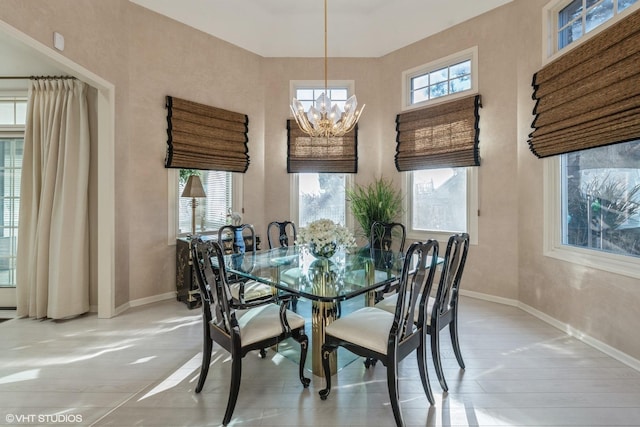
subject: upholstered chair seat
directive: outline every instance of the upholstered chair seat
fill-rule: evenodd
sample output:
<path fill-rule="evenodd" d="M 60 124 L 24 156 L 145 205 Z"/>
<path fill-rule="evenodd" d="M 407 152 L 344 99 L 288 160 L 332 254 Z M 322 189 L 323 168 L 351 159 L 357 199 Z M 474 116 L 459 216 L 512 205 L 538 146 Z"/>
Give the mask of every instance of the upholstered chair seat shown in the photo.
<path fill-rule="evenodd" d="M 241 346 L 247 346 L 259 342 L 282 333 L 282 323 L 279 315 L 280 307 L 275 304 L 267 304 L 261 306 L 245 310 L 238 310 L 235 312 L 240 332 Z M 286 317 L 288 324 L 291 329 L 297 329 L 304 328 L 305 321 L 303 317 L 289 310 L 286 310 Z"/>

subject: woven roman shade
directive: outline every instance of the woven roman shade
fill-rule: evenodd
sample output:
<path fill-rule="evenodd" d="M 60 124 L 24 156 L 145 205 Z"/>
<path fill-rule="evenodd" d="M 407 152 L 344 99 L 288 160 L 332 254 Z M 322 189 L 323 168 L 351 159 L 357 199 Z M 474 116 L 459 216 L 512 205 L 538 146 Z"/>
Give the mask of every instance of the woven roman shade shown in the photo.
<path fill-rule="evenodd" d="M 165 163 L 165 168 L 177 168 L 211 170 L 246 173 L 249 163 L 247 141 L 248 119 L 246 115 L 173 97 L 166 96 L 168 145 Z"/>
<path fill-rule="evenodd" d="M 480 166 L 479 146 L 479 109 L 481 105 L 480 94 L 428 107 L 398 114 L 396 119 L 397 141 L 395 163 L 398 171 L 407 171 L 436 168 Z"/>
<path fill-rule="evenodd" d="M 287 139 L 288 145 L 287 168 L 288 173 L 302 173 L 306 172 L 325 173 L 357 173 L 357 126 L 351 131 L 342 137 L 320 138 L 313 138 L 302 131 L 294 120 L 290 119 L 287 122 Z"/>
<path fill-rule="evenodd" d="M 637 11 L 545 66 L 533 76 L 533 99 L 537 101 L 534 110 L 535 118 L 532 125 L 534 130 L 529 136 L 529 147 L 536 156 L 544 157 L 586 149 L 640 138 L 640 11 Z"/>

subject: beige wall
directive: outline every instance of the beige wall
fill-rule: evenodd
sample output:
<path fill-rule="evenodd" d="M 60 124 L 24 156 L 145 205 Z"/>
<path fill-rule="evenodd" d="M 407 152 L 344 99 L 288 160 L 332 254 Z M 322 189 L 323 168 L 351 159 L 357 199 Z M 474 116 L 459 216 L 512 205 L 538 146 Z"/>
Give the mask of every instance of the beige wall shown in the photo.
<path fill-rule="evenodd" d="M 517 166 L 515 161 L 517 148 L 516 133 L 516 40 L 512 29 L 513 7 L 506 6 L 392 53 L 382 58 L 383 80 L 386 84 L 382 88 L 385 102 L 383 118 L 394 118 L 401 108 L 401 75 L 403 71 L 450 55 L 477 46 L 479 59 L 479 89 L 483 106 L 480 112 L 480 144 L 481 166 L 478 173 L 479 191 L 478 245 L 471 247 L 464 284 L 465 289 L 511 299 L 516 299 L 518 295 L 518 241 L 517 237 L 518 215 Z M 394 174 L 393 158 L 395 146 L 390 144 L 384 147 L 384 173 Z M 385 141 L 395 141 L 395 127 L 388 126 L 383 131 Z"/>
<path fill-rule="evenodd" d="M 167 244 L 168 214 L 167 172 L 163 166 L 166 142 L 166 112 L 163 99 L 168 94 L 248 114 L 251 164 L 244 180 L 245 221 L 252 222 L 263 236 L 267 221 L 289 217 L 289 177 L 286 171 L 286 128 L 290 80 L 323 79 L 322 59 L 299 58 L 262 58 L 125 1 L 76 0 L 0 0 L 3 20 L 48 46 L 54 29 L 66 35 L 66 56 L 116 85 L 116 305 L 174 291 L 174 247 Z M 640 283 L 630 278 L 551 259 L 542 255 L 543 162 L 530 153 L 526 142 L 532 118 L 531 77 L 541 66 L 541 10 L 548 0 L 516 0 L 510 4 L 380 58 L 330 59 L 329 79 L 354 80 L 359 102 L 368 104 L 360 122 L 358 183 L 367 183 L 380 173 L 401 183 L 393 162 L 395 151 L 395 116 L 401 109 L 401 72 L 408 69 L 477 45 L 479 54 L 479 91 L 482 96 L 480 146 L 482 165 L 479 169 L 479 220 L 478 245 L 473 245 L 463 283 L 464 289 L 525 304 L 640 360 L 640 339 L 634 328 L 640 319 Z"/>
<path fill-rule="evenodd" d="M 262 213 L 264 186 L 264 149 L 263 100 L 260 85 L 261 62 L 259 57 L 139 7 L 130 5 L 129 75 L 131 82 L 129 93 L 132 123 L 129 149 L 129 172 L 131 199 L 129 217 L 132 225 L 129 244 L 130 255 L 130 298 L 134 300 L 175 290 L 175 247 L 167 245 L 168 213 L 168 186 L 167 171 L 164 167 L 167 136 L 165 97 L 170 95 L 249 115 L 250 167 L 244 178 L 246 190 L 244 204 L 246 221 L 256 221 L 256 213 Z"/>

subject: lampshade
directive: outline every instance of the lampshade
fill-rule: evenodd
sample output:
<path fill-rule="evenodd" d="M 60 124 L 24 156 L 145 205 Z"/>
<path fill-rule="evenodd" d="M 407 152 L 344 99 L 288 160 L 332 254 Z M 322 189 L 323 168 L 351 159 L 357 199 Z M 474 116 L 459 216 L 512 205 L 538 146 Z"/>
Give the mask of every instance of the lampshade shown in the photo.
<path fill-rule="evenodd" d="M 199 175 L 191 175 L 188 179 L 187 183 L 182 193 L 181 197 L 202 198 L 206 197 Z"/>

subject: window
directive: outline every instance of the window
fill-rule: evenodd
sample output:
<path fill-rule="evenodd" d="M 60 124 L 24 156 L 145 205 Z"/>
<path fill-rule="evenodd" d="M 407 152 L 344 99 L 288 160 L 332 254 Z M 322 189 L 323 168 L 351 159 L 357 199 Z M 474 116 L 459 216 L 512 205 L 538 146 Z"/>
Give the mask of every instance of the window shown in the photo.
<path fill-rule="evenodd" d="M 24 142 L 24 130 L 26 118 L 26 97 L 0 97 L 0 209 L 2 213 L 0 220 L 0 287 L 15 287 L 16 281 L 15 275 L 18 223 L 20 200 L 20 184 Z"/>
<path fill-rule="evenodd" d="M 631 6 L 638 3 L 638 0 L 575 0 L 571 1 L 563 0 L 565 1 L 556 2 L 548 9 L 552 15 L 550 20 L 554 23 L 553 40 L 555 40 L 553 52 L 557 52 L 586 35 L 603 24 L 613 20 L 614 16 L 618 15 L 630 9 Z"/>
<path fill-rule="evenodd" d="M 465 61 L 449 66 L 444 67 L 430 72 L 410 78 L 411 89 L 410 87 L 411 104 L 414 104 L 470 89 L 471 87 L 471 60 L 465 60 Z"/>
<path fill-rule="evenodd" d="M 635 140 L 575 151 L 545 159 L 545 176 L 544 243 L 545 255 L 566 261 L 640 279 L 640 249 L 638 245 L 640 232 L 640 141 Z M 548 28 L 549 37 L 555 41 L 554 51 L 582 43 L 595 34 L 604 34 L 604 30 L 626 17 L 630 12 L 640 9 L 640 2 L 633 0 L 578 1 L 554 1 L 545 10 L 558 25 Z M 555 57 L 565 53 L 564 49 Z"/>
<path fill-rule="evenodd" d="M 200 176 L 206 196 L 206 198 L 196 199 L 197 203 L 196 210 L 196 229 L 197 233 L 216 232 L 222 226 L 226 224 L 226 217 L 228 212 L 232 211 L 233 185 L 232 173 L 228 172 L 214 171 L 193 171 L 181 168 L 178 192 L 181 195 L 189 175 L 197 172 Z M 178 219 L 179 229 L 178 234 L 183 234 L 191 233 L 192 227 L 192 212 L 191 199 L 180 196 L 179 205 L 179 215 Z"/>
<path fill-rule="evenodd" d="M 242 174 L 229 172 L 177 169 L 168 169 L 169 195 L 169 217 L 168 244 L 174 245 L 177 237 L 184 236 L 192 232 L 192 214 L 191 199 L 180 197 L 189 175 L 193 173 L 199 173 L 207 198 L 197 198 L 196 215 L 196 232 L 203 234 L 216 234 L 219 228 L 226 223 L 228 210 L 233 212 L 242 210 Z"/>
<path fill-rule="evenodd" d="M 296 98 L 301 102 L 306 112 L 315 102 L 315 101 L 321 94 L 325 92 L 325 88 L 306 88 L 304 89 L 296 89 Z M 345 87 L 343 88 L 327 88 L 328 95 L 333 104 L 337 104 L 340 109 L 344 112 L 344 105 L 348 97 L 349 89 Z"/>
<path fill-rule="evenodd" d="M 298 173 L 292 175 L 291 216 L 300 228 L 317 219 L 326 218 L 343 225 L 349 225 L 351 221 L 347 216 L 346 199 L 345 189 L 351 182 L 350 174 L 338 173 Z M 306 111 L 313 103 L 324 91 L 324 82 L 292 82 L 291 89 L 294 97 L 298 99 L 303 105 Z M 332 82 L 327 93 L 333 102 L 344 108 L 344 104 L 353 91 L 353 82 Z"/>
<path fill-rule="evenodd" d="M 403 106 L 412 108 L 452 99 L 460 96 L 464 96 L 477 91 L 477 46 L 439 60 L 416 67 L 403 73 Z"/>
<path fill-rule="evenodd" d="M 477 243 L 477 168 L 458 167 L 454 168 L 426 169 L 407 172 L 405 182 L 407 229 L 409 237 L 420 239 L 428 235 L 445 240 L 453 232 L 469 232 L 473 244 Z M 404 110 L 416 108 L 467 96 L 477 92 L 478 85 L 477 70 L 477 46 L 403 72 L 403 98 Z"/>

